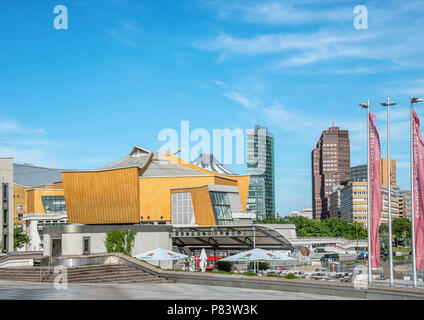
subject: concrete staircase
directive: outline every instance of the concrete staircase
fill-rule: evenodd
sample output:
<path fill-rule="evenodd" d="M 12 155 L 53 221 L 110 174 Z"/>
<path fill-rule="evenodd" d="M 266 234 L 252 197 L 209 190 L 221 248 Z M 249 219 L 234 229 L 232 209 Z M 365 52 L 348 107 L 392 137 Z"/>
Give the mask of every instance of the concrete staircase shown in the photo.
<path fill-rule="evenodd" d="M 67 267 L 67 273 L 68 283 L 158 283 L 171 282 L 167 280 L 138 269 L 122 264 L 102 264 L 100 265 L 90 265 L 71 267 Z M 50 268 L 50 273 L 47 267 L 22 267 L 18 268 L 0 268 L 0 280 L 8 280 L 23 281 L 40 282 L 40 278 L 44 282 L 53 282 L 57 275 L 53 273 L 53 268 Z"/>

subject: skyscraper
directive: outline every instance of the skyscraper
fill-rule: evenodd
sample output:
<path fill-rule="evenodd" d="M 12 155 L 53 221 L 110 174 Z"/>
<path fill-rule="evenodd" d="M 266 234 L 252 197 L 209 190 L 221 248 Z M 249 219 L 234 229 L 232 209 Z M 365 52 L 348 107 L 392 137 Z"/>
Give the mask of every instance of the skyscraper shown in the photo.
<path fill-rule="evenodd" d="M 367 181 L 367 166 L 365 163 L 364 165 L 360 165 L 356 166 L 350 168 L 351 172 L 351 176 L 350 179 L 354 181 Z M 387 159 L 383 158 L 380 161 L 381 184 L 386 187 L 388 183 L 388 170 L 387 163 L 388 163 Z M 391 179 L 391 184 L 392 186 L 396 186 L 396 160 L 392 159 L 391 158 L 390 164 L 391 162 L 391 173 L 390 171 Z"/>
<path fill-rule="evenodd" d="M 314 219 L 320 220 L 329 216 L 330 201 L 329 196 L 331 195 L 333 186 L 338 184 L 342 181 L 350 178 L 350 149 L 349 134 L 347 130 L 341 130 L 337 127 L 332 126 L 327 130 L 323 131 L 317 144 L 315 149 L 313 149 L 311 154 L 312 172 L 312 199 L 313 215 Z"/>
<path fill-rule="evenodd" d="M 249 193 L 247 207 L 247 212 L 256 214 L 257 219 L 262 219 L 275 216 L 275 185 L 274 162 L 274 139 L 272 134 L 264 127 L 256 125 L 254 130 L 247 133 L 246 142 L 247 173 L 250 177 Z"/>
<path fill-rule="evenodd" d="M 380 164 L 381 171 L 382 185 L 387 187 L 388 183 L 388 160 L 383 158 L 382 157 Z M 390 161 L 391 168 L 390 166 L 390 184 L 393 186 L 397 185 L 396 184 L 396 162 L 393 158 Z"/>

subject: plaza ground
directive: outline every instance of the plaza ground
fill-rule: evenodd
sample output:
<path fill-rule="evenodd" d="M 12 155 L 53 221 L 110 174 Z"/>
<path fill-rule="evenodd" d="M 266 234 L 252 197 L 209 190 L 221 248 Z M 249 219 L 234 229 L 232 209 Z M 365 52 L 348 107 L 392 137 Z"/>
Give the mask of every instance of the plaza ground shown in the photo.
<path fill-rule="evenodd" d="M 41 283 L 35 283 L 12 281 L 0 281 L 0 299 L 7 299 L 20 300 L 24 299 L 33 300 L 66 300 L 117 299 L 121 300 L 142 299 L 158 299 L 162 300 L 171 299 L 183 299 L 194 300 L 198 299 L 239 300 L 345 300 L 350 298 L 347 298 L 305 293 L 296 293 L 272 290 L 264 290 L 248 289 L 214 286 L 198 285 L 175 283 L 141 284 L 134 283 L 130 284 L 91 284 L 77 285 L 69 284 L 67 289 L 59 290 L 54 288 L 53 284 Z"/>

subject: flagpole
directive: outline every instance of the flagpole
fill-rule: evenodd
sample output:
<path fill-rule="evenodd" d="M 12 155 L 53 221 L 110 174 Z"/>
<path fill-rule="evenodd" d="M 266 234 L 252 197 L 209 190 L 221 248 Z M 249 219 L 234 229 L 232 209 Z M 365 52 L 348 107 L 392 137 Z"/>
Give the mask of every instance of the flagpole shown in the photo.
<path fill-rule="evenodd" d="M 391 167 L 390 158 L 390 106 L 396 105 L 396 102 L 390 102 L 390 97 L 388 97 L 386 102 L 381 103 L 381 105 L 387 107 L 387 165 L 388 179 L 387 177 L 388 183 L 387 189 L 388 197 L 388 214 L 389 236 L 389 253 L 390 275 L 390 285 L 393 286 L 393 259 L 392 236 L 392 225 L 391 202 L 391 175 L 390 171 Z"/>
<path fill-rule="evenodd" d="M 367 104 L 361 103 L 359 106 L 367 109 L 367 166 L 367 218 L 368 252 L 368 283 L 372 283 L 372 273 L 371 252 L 371 212 L 370 191 L 371 187 L 370 178 L 370 141 L 369 143 L 370 137 L 370 102 L 367 98 Z"/>
<path fill-rule="evenodd" d="M 415 233 L 415 209 L 414 182 L 415 176 L 414 167 L 413 146 L 414 138 L 413 115 L 413 108 L 414 98 L 412 94 L 411 96 L 410 119 L 411 120 L 410 127 L 410 158 L 411 164 L 410 162 L 411 169 L 410 167 L 411 176 L 410 180 L 411 184 L 411 213 L 412 229 L 411 227 L 412 243 L 413 265 L 412 264 L 413 272 L 413 287 L 416 288 L 417 286 L 417 280 L 416 257 Z"/>
<path fill-rule="evenodd" d="M 391 172 L 390 149 L 390 99 L 388 96 L 387 102 L 388 106 L 387 107 L 387 158 L 388 186 L 387 191 L 388 189 L 388 212 L 389 234 L 389 254 L 390 274 L 390 284 L 392 287 L 394 283 L 393 274 L 393 259 L 392 236 L 392 223 L 391 200 Z"/>
<path fill-rule="evenodd" d="M 367 167 L 367 204 L 368 218 L 367 216 L 368 222 L 367 230 L 368 232 L 368 282 L 371 283 L 372 281 L 372 274 L 371 251 L 371 214 L 370 191 L 370 151 L 369 135 L 370 127 L 369 119 L 370 111 L 370 107 L 369 98 L 367 101 L 367 107 L 368 105 L 367 112 Z"/>

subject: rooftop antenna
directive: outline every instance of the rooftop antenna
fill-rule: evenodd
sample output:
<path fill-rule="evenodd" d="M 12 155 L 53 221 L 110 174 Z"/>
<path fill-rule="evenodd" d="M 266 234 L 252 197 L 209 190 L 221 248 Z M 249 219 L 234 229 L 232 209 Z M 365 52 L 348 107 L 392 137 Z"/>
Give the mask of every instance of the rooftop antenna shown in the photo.
<path fill-rule="evenodd" d="M 332 106 L 332 127 L 334 127 L 334 121 L 335 123 L 334 117 L 335 119 L 334 114 L 334 106 Z"/>

